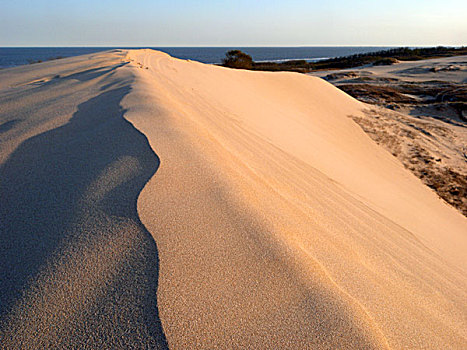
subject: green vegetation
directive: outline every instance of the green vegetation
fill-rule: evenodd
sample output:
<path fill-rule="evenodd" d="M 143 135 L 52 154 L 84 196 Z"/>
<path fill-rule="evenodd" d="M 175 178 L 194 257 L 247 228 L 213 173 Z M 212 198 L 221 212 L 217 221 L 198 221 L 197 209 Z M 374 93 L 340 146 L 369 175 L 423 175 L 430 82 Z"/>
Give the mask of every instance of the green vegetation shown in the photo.
<path fill-rule="evenodd" d="M 223 61 L 223 66 L 231 68 L 244 69 L 252 69 L 253 63 L 252 57 L 249 55 L 239 50 L 231 50 L 226 53 L 226 56 Z"/>
<path fill-rule="evenodd" d="M 267 71 L 290 71 L 306 73 L 315 70 L 340 69 L 350 68 L 365 65 L 390 65 L 398 61 L 417 60 L 463 55 L 467 55 L 467 47 L 456 48 L 439 46 L 430 48 L 398 48 L 374 52 L 370 53 L 358 54 L 313 62 L 309 62 L 304 60 L 294 60 L 277 63 L 278 62 L 254 62 L 250 56 L 238 50 L 232 50 L 227 53 L 222 65 L 228 67 Z"/>
<path fill-rule="evenodd" d="M 467 47 L 456 48 L 439 46 L 441 47 L 423 48 L 414 49 L 406 48 L 398 48 L 363 54 L 359 54 L 320 61 L 313 64 L 313 69 L 350 68 L 370 64 L 391 64 L 388 59 L 392 59 L 393 64 L 397 60 L 402 61 L 413 60 L 417 60 L 446 57 L 460 55 L 467 55 Z"/>
<path fill-rule="evenodd" d="M 387 58 L 383 58 L 374 62 L 373 63 L 374 66 L 380 66 L 387 65 L 391 65 L 399 62 L 398 60 L 392 57 L 385 57 Z"/>

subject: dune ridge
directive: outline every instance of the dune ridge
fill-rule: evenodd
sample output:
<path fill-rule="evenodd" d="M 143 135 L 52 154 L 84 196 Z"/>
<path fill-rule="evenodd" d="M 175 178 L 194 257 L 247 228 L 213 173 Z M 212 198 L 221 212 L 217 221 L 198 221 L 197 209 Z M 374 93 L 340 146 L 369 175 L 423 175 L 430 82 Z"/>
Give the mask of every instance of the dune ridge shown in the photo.
<path fill-rule="evenodd" d="M 352 119 L 367 107 L 321 79 L 294 73 L 271 73 L 234 70 L 177 59 L 153 50 L 116 50 L 0 71 L 0 348 L 133 348 L 384 349 L 466 349 L 467 340 L 466 218 L 435 195 L 386 151 L 371 140 Z"/>
<path fill-rule="evenodd" d="M 395 158 L 371 141 L 348 116 L 360 114 L 364 106 L 322 80 L 293 73 L 264 73 L 233 70 L 174 59 L 164 53 L 138 49 L 127 54 L 137 77 L 131 93 L 125 97 L 126 118 L 148 137 L 151 146 L 161 158 L 161 167 L 145 187 L 138 200 L 138 211 L 143 223 L 153 235 L 159 247 L 161 263 L 158 297 L 161 318 L 169 345 L 174 348 L 193 346 L 220 348 L 252 346 L 258 348 L 286 347 L 291 348 L 463 348 L 466 344 L 465 218 L 442 201 L 404 168 Z"/>
<path fill-rule="evenodd" d="M 119 69 L 126 64 L 124 52 L 114 51 L 0 71 L 0 124 L 10 126 L 0 133 L 0 349 L 84 349 L 167 348 L 158 313 L 156 301 L 158 273 L 157 248 L 153 239 L 141 223 L 136 210 L 136 200 L 145 183 L 156 172 L 159 162 L 143 134 L 134 129 L 123 117 L 125 112 L 120 105 L 122 98 L 130 91 L 133 78 L 131 72 Z"/>

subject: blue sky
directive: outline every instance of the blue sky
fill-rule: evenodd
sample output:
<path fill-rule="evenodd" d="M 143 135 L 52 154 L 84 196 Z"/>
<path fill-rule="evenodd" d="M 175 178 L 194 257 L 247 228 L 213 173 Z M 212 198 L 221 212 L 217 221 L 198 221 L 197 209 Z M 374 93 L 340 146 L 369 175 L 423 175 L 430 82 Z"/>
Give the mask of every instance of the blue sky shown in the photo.
<path fill-rule="evenodd" d="M 0 0 L 0 46 L 327 46 L 349 45 L 364 46 L 381 45 L 385 46 L 448 45 L 467 45 L 467 0 L 461 0 L 403 0 L 378 1 L 360 0 L 347 1 L 339 0 L 319 1 L 291 0 L 287 1 L 269 0 L 248 1 L 174 0 L 170 1 L 146 0 L 48 0 Z"/>

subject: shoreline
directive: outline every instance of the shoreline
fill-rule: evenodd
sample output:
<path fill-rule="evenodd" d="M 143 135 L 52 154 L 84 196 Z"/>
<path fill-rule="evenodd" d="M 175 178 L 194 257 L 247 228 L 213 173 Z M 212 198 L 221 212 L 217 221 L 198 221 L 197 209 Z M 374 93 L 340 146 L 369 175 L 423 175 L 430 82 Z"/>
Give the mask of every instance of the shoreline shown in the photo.
<path fill-rule="evenodd" d="M 328 52 L 338 50 L 350 53 L 361 50 L 365 51 L 373 48 L 376 50 L 381 48 L 368 46 L 354 47 L 319 47 L 255 47 L 247 48 L 243 47 L 239 48 L 245 50 L 252 49 L 255 57 L 258 56 L 257 60 L 281 59 L 285 60 L 298 59 L 303 59 L 300 57 L 309 57 L 309 52 L 316 50 Z M 0 48 L 0 69 L 6 69 L 7 67 L 1 67 L 2 57 L 2 50 L 5 51 L 12 49 L 16 51 L 31 51 L 28 56 L 23 59 L 23 64 L 28 64 L 27 59 L 34 61 L 40 60 L 45 61 L 49 58 L 59 56 L 73 57 L 76 55 L 67 56 L 67 51 L 74 51 L 85 50 L 84 54 L 90 54 L 89 50 L 94 50 L 105 51 L 119 49 L 129 50 L 138 48 L 104 47 L 60 47 L 54 48 L 44 47 L 30 48 L 26 47 L 16 48 L 5 48 Z M 166 51 L 173 56 L 183 59 L 189 59 L 210 64 L 220 64 L 226 52 L 234 47 L 161 47 L 162 51 Z M 281 57 L 281 53 L 277 58 L 277 50 L 281 51 L 293 51 L 293 55 Z M 34 57 L 34 51 L 39 50 L 46 50 L 50 52 L 42 54 L 39 57 Z M 318 53 L 319 58 L 323 55 Z M 301 54 L 297 52 L 305 52 Z M 9 68 L 14 67 L 19 65 L 16 65 Z M 155 46 L 153 49 L 157 49 Z M 327 56 L 331 56 L 329 53 Z"/>

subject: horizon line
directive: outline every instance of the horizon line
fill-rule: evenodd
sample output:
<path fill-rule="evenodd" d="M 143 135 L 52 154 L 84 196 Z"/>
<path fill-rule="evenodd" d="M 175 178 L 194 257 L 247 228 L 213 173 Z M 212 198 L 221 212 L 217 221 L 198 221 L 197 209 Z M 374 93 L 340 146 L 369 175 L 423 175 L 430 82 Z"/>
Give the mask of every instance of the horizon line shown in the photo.
<path fill-rule="evenodd" d="M 388 44 L 386 45 L 292 45 L 288 46 L 280 45 L 212 45 L 214 46 L 206 45 L 178 45 L 174 46 L 162 45 L 73 45 L 69 46 L 55 45 L 46 45 L 30 46 L 26 45 L 4 46 L 0 45 L 0 49 L 3 48 L 230 48 L 234 47 L 249 48 L 294 48 L 329 47 L 437 47 L 441 46 L 446 47 L 464 47 L 465 45 L 434 44 L 430 45 L 413 44 L 409 45 L 400 45 Z"/>

